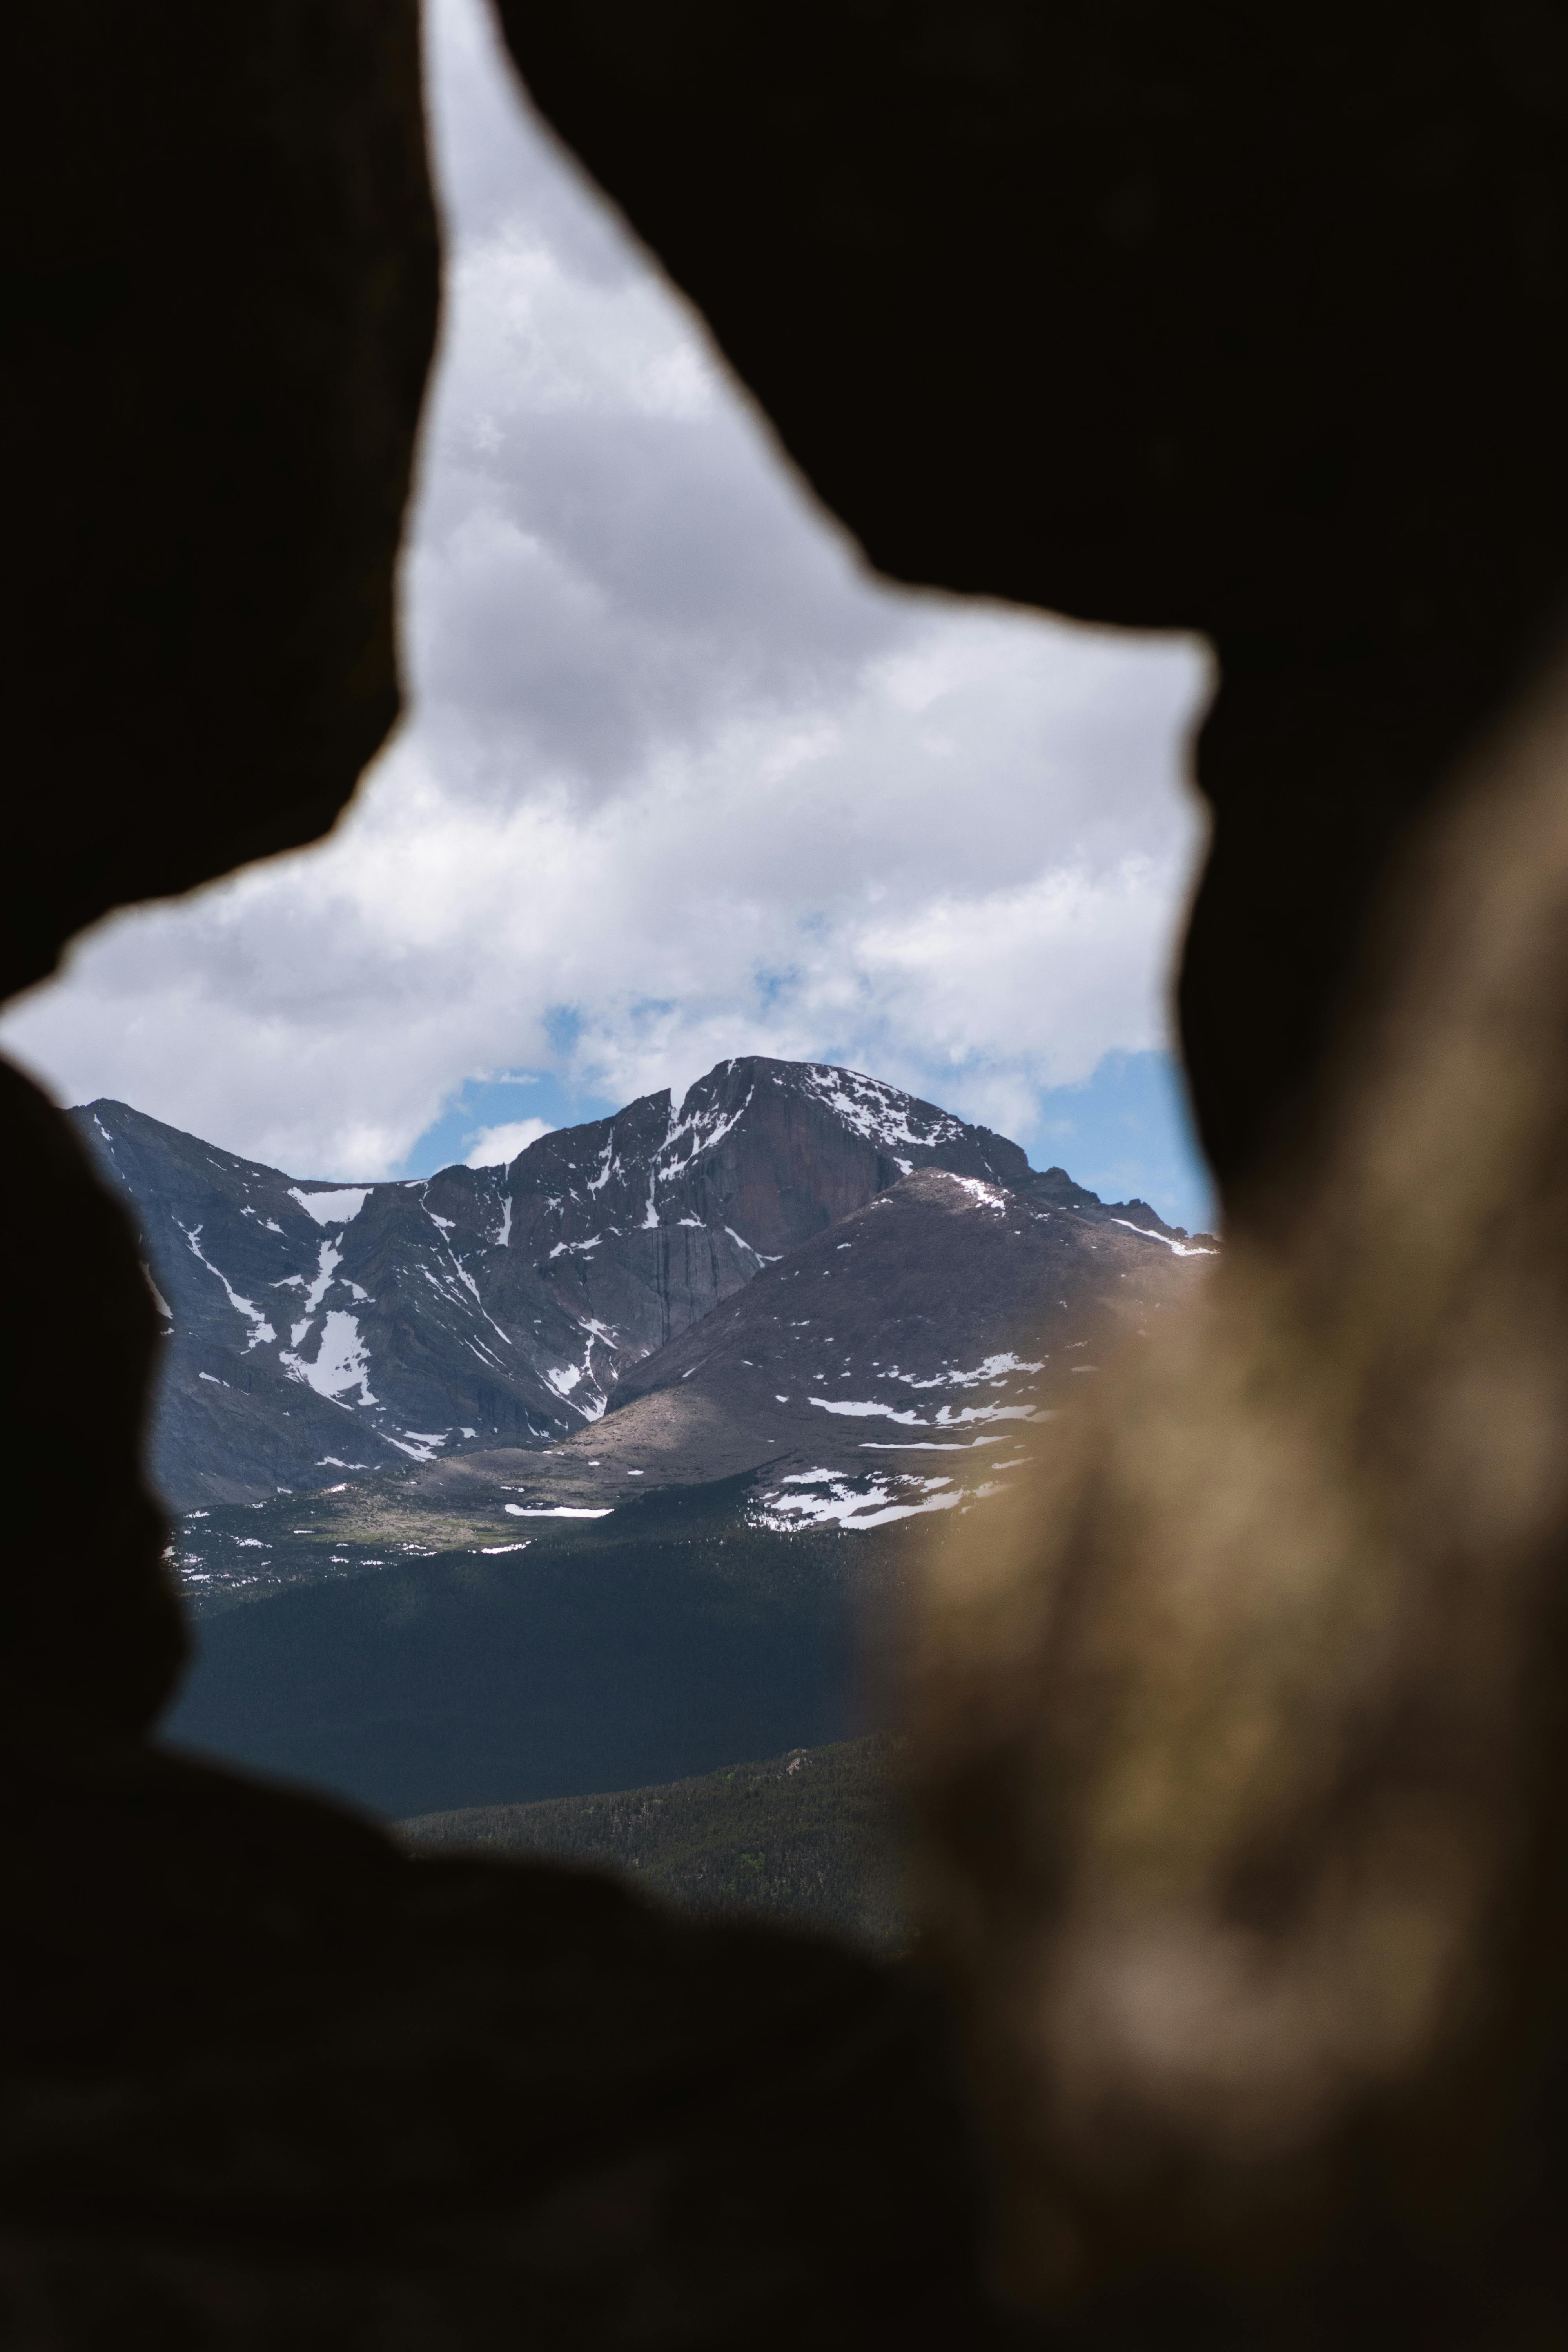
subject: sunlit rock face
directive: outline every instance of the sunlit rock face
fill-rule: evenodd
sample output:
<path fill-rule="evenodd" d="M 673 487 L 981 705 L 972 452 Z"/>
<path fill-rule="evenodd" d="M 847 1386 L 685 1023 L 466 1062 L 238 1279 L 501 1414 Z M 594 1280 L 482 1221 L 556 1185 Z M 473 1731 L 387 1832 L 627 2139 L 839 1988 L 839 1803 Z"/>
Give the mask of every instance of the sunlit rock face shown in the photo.
<path fill-rule="evenodd" d="M 543 1136 L 505 1168 L 450 1167 L 427 1180 L 354 1185 L 301 1180 L 235 1156 L 112 1101 L 76 1112 L 79 1129 L 135 1209 L 166 1331 L 154 1463 L 163 1493 L 178 1507 L 314 1487 L 479 1446 L 550 1447 L 601 1416 L 625 1376 L 790 1252 L 923 1168 L 1100 1213 L 1101 1205 L 1057 1170 L 1037 1176 L 1018 1146 L 879 1082 L 838 1068 L 752 1058 L 721 1063 L 675 1105 L 667 1091 L 637 1100 L 613 1118 Z M 1131 1203 L 1137 1222 L 1165 1232 L 1144 1204 Z"/>

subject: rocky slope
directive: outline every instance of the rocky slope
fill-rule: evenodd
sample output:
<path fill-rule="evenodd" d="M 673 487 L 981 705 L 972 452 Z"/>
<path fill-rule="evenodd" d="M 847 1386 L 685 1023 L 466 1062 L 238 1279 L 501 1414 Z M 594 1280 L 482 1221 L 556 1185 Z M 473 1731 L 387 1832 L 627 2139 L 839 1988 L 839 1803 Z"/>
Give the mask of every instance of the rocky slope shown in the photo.
<path fill-rule="evenodd" d="M 690 1382 L 679 1423 L 686 1431 L 723 1395 L 737 1402 L 740 1452 L 755 1454 L 753 1423 L 769 1400 L 729 1378 L 718 1324 L 691 1365 L 669 1351 L 738 1295 L 831 1275 L 875 1256 L 861 1236 L 834 1243 L 821 1272 L 801 1255 L 883 1200 L 910 1255 L 959 1249 L 930 1308 L 936 1362 L 996 1355 L 995 1329 L 1017 1304 L 1005 1278 L 964 1268 L 969 1239 L 1007 1215 L 980 1201 L 1016 1202 L 1036 1254 L 1053 1216 L 1060 1233 L 1142 1229 L 1156 1264 L 1181 1240 L 1142 1202 L 1109 1210 L 1057 1170 L 1037 1174 L 1014 1143 L 855 1072 L 753 1057 L 720 1064 L 674 1106 L 668 1092 L 641 1098 L 611 1118 L 546 1135 L 504 1168 L 450 1167 L 426 1181 L 348 1185 L 299 1179 L 226 1152 L 117 1103 L 100 1100 L 73 1114 L 136 1213 L 167 1328 L 167 1360 L 153 1447 L 157 1476 L 174 1507 L 250 1502 L 469 1454 L 498 1456 L 588 1458 L 580 1442 L 620 1397 L 639 1402 L 643 1422 L 618 1416 L 617 1454 L 649 1420 L 647 1399 L 670 1383 Z M 860 1357 L 911 1351 L 877 1333 L 891 1308 L 871 1286 L 857 1308 Z M 696 1449 L 682 1436 L 674 1454 L 730 1467 L 735 1444 Z M 957 1227 L 942 1202 L 975 1204 Z"/>
<path fill-rule="evenodd" d="M 751 1477 L 752 1524 L 785 1528 L 834 1522 L 853 1528 L 960 1507 L 1026 1461 L 1044 1427 L 1116 1350 L 1190 1295 L 1210 1251 L 1101 1211 L 1060 1206 L 1034 1192 L 929 1169 L 916 1171 L 759 1274 L 747 1288 L 627 1372 L 602 1421 L 548 1450 L 477 1449 L 419 1471 L 414 1488 L 426 1504 L 491 1510 L 525 1523 L 567 1511 L 613 1509 L 656 1487 Z"/>

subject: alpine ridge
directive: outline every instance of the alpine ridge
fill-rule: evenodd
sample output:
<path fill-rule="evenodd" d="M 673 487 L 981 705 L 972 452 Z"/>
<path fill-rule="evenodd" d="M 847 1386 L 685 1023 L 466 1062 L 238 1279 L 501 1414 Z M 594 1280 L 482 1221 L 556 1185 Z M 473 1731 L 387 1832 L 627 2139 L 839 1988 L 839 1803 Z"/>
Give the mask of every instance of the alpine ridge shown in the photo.
<path fill-rule="evenodd" d="M 153 1451 L 154 1475 L 174 1508 L 260 1500 L 480 1450 L 547 1451 L 600 1419 L 628 1377 L 767 1270 L 921 1171 L 937 1171 L 1096 1222 L 1120 1218 L 1162 1245 L 1184 1240 L 1141 1201 L 1108 1208 L 1058 1170 L 1034 1171 L 1019 1146 L 875 1079 L 834 1066 L 752 1057 L 724 1061 L 692 1086 L 678 1108 L 668 1091 L 640 1097 L 610 1118 L 544 1135 L 505 1167 L 451 1166 L 426 1179 L 352 1184 L 298 1178 L 226 1152 L 115 1101 L 95 1101 L 71 1114 L 132 1206 L 145 1243 L 149 1279 L 166 1323 L 166 1354 Z"/>

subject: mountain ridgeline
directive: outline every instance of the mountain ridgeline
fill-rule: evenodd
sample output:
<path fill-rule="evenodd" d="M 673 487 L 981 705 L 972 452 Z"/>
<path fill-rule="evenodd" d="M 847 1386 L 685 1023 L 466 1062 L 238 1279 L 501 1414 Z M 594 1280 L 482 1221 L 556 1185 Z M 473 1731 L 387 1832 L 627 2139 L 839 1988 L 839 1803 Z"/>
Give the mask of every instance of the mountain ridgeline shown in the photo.
<path fill-rule="evenodd" d="M 872 1079 L 835 1067 L 749 1057 L 722 1063 L 692 1087 L 678 1108 L 667 1091 L 637 1099 L 612 1118 L 544 1135 L 504 1168 L 450 1167 L 428 1179 L 354 1185 L 297 1178 L 225 1151 L 114 1101 L 97 1101 L 72 1113 L 138 1220 L 168 1339 L 153 1466 L 174 1507 L 252 1502 L 477 1452 L 550 1453 L 604 1416 L 633 1373 L 640 1399 L 660 1387 L 658 1359 L 737 1292 L 922 1171 L 938 1171 L 1037 1215 L 1061 1211 L 1076 1227 L 1114 1222 L 1161 1256 L 1185 1238 L 1141 1201 L 1107 1207 L 1057 1169 L 1037 1173 L 1016 1144 Z M 668 1378 L 692 1377 L 685 1356 Z"/>

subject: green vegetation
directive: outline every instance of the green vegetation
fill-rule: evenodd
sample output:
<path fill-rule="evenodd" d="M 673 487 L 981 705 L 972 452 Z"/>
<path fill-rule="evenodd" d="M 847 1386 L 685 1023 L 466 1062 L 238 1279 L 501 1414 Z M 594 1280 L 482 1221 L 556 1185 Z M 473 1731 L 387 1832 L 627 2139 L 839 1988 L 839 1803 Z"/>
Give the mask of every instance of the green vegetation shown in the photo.
<path fill-rule="evenodd" d="M 416 1846 L 546 1856 L 615 1867 L 673 1903 L 708 1914 L 759 1914 L 824 1927 L 888 1952 L 901 1948 L 908 1934 L 900 1906 L 899 1812 L 895 1790 L 897 1742 L 875 1734 L 653 1787 L 522 1804 L 476 1807 L 424 1815 L 400 1825 Z"/>

